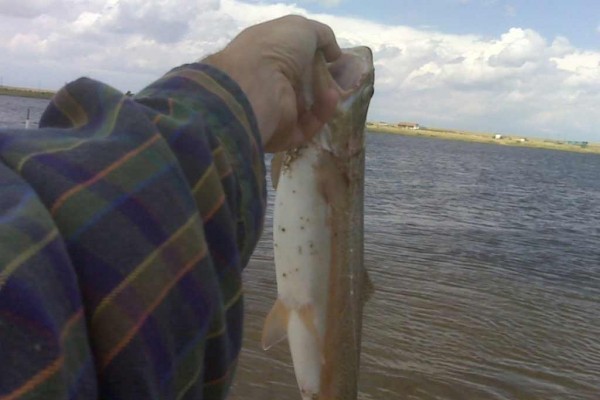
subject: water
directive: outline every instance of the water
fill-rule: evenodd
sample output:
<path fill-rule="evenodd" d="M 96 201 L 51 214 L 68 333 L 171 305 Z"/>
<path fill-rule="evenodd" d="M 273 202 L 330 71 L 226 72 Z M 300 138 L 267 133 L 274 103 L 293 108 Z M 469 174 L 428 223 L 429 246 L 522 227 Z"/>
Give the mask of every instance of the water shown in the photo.
<path fill-rule="evenodd" d="M 365 309 L 360 398 L 365 400 L 396 399 L 478 399 L 600 399 L 600 178 L 600 156 L 396 136 L 372 134 L 368 136 L 365 225 L 365 260 L 377 290 Z M 276 296 L 269 213 L 265 233 L 244 275 L 246 314 L 244 345 L 230 400 L 300 399 L 285 342 L 266 352 L 259 348 L 263 320 Z M 22 126 L 27 107 L 32 108 L 32 120 L 38 119 L 48 100 L 25 99 L 0 96 L 0 126 Z"/>
<path fill-rule="evenodd" d="M 30 115 L 31 127 L 37 127 L 37 123 L 49 102 L 49 99 L 42 99 L 6 96 L 0 95 L 0 128 L 24 128 L 28 108 L 30 111 Z"/>
<path fill-rule="evenodd" d="M 600 156 L 386 135 L 370 134 L 368 140 L 365 211 L 365 260 L 377 291 L 365 309 L 360 399 L 541 399 L 599 399 L 600 388 Z M 269 215 L 265 235 L 245 272 L 246 312 L 245 342 L 231 399 L 300 399 L 285 342 L 265 354 L 259 345 L 263 320 L 276 296 Z"/>

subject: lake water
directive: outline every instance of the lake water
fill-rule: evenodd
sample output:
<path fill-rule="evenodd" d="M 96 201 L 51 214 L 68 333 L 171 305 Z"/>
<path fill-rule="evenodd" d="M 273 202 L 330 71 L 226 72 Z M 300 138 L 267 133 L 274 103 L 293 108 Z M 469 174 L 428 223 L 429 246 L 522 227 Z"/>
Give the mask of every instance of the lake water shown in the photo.
<path fill-rule="evenodd" d="M 49 102 L 47 99 L 25 98 L 21 97 L 5 96 L 0 95 L 0 128 L 24 128 L 28 108 L 30 111 L 30 121 L 32 122 L 31 127 L 37 127 L 37 123 Z"/>
<path fill-rule="evenodd" d="M 365 261 L 377 290 L 365 308 L 360 396 L 361 400 L 399 399 L 450 399 L 463 400 L 488 399 L 600 399 L 600 156 L 592 155 L 388 135 L 370 134 L 368 138 L 365 211 Z M 261 325 L 276 296 L 271 237 L 271 214 L 267 216 L 265 234 L 245 272 L 246 316 L 244 345 L 230 400 L 263 400 L 300 399 L 285 342 L 265 353 L 260 347 Z M 20 126 L 27 107 L 44 109 L 47 100 L 18 99 L 16 105 L 0 95 L 0 126 Z"/>
<path fill-rule="evenodd" d="M 368 135 L 365 212 L 365 261 L 377 290 L 365 309 L 360 388 L 360 399 L 541 399 L 600 399 L 600 156 L 592 155 L 388 135 L 372 134 Z M 244 346 L 231 399 L 238 400 L 300 399 L 285 342 L 266 353 L 259 348 L 262 323 L 276 296 L 269 214 L 265 235 L 245 272 L 247 317 Z"/>

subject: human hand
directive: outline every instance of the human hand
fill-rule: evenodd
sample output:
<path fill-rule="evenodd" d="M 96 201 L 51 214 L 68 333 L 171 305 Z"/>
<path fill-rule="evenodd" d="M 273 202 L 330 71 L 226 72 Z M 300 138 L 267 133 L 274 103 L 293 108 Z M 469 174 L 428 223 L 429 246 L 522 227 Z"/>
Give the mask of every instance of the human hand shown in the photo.
<path fill-rule="evenodd" d="M 274 152 L 296 147 L 305 142 L 318 132 L 333 115 L 339 96 L 334 88 L 317 88 L 319 92 L 314 93 L 314 103 L 309 107 L 306 103 L 302 90 L 302 79 L 307 72 L 311 72 L 317 51 L 322 51 L 326 61 L 332 62 L 342 54 L 331 29 L 327 25 L 298 16 L 287 16 L 250 27 L 243 31 L 222 51 L 206 58 L 202 62 L 210 64 L 222 70 L 238 83 L 247 96 L 254 110 L 265 150 L 269 152 Z"/>

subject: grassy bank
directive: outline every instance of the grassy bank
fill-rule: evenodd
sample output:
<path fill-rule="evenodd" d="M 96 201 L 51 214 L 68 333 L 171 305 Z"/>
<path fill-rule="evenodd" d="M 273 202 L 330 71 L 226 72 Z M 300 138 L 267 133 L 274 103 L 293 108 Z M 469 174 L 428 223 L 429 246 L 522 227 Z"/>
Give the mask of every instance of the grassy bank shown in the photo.
<path fill-rule="evenodd" d="M 437 129 L 428 128 L 414 129 L 401 128 L 396 126 L 373 123 L 367 123 L 367 130 L 374 132 L 421 137 L 429 137 L 450 140 L 454 140 L 510 146 L 521 147 L 538 148 L 585 153 L 591 153 L 600 154 L 600 144 L 596 143 L 589 143 L 585 146 L 578 143 L 570 143 L 566 141 L 561 141 L 526 137 L 522 136 L 514 136 L 502 135 L 498 139 L 494 133 L 484 133 Z"/>
<path fill-rule="evenodd" d="M 54 91 L 35 89 L 14 87 L 4 86 L 0 86 L 0 95 L 20 97 L 37 98 L 46 99 L 50 99 L 54 95 Z"/>

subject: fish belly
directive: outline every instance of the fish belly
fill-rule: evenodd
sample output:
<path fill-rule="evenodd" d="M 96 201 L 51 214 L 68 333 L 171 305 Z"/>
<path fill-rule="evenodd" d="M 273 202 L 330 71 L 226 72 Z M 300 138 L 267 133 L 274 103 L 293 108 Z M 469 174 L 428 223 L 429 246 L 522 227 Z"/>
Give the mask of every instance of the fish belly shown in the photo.
<path fill-rule="evenodd" d="M 278 308 L 283 315 L 276 318 L 283 331 L 277 336 L 287 336 L 297 381 L 304 399 L 312 399 L 319 392 L 321 371 L 324 357 L 322 349 L 327 321 L 327 307 L 331 250 L 331 229 L 328 222 L 330 210 L 320 191 L 316 174 L 322 150 L 315 143 L 303 148 L 295 155 L 295 159 L 283 168 L 279 179 L 274 210 L 274 253 L 278 291 Z"/>
<path fill-rule="evenodd" d="M 279 298 L 290 308 L 298 308 L 310 304 L 325 301 L 328 284 L 328 273 L 331 254 L 331 230 L 328 223 L 329 206 L 320 194 L 316 177 L 316 171 L 320 150 L 313 146 L 303 148 L 294 161 L 282 171 L 275 200 L 274 217 L 274 254 Z"/>

